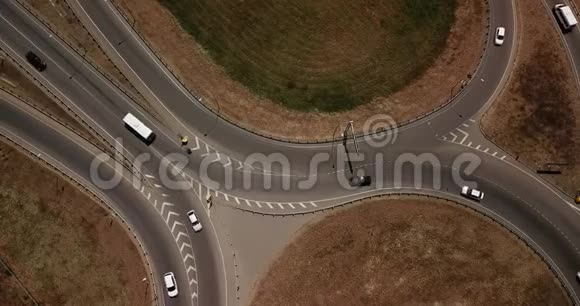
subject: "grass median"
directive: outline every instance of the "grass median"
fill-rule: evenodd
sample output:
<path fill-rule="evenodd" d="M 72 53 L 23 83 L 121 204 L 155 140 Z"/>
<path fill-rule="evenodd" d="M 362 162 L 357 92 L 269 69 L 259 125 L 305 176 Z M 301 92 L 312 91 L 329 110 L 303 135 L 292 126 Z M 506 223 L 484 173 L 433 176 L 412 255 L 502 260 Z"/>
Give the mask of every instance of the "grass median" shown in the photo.
<path fill-rule="evenodd" d="M 392 94 L 422 74 L 445 48 L 449 31 L 454 21 L 455 0 L 376 0 L 363 2 L 344 0 L 292 0 L 270 1 L 263 0 L 243 1 L 177 0 L 160 0 L 174 15 L 185 29 L 207 50 L 217 63 L 224 67 L 230 76 L 244 84 L 254 92 L 295 110 L 332 112 L 348 110 L 370 101 L 374 98 Z"/>

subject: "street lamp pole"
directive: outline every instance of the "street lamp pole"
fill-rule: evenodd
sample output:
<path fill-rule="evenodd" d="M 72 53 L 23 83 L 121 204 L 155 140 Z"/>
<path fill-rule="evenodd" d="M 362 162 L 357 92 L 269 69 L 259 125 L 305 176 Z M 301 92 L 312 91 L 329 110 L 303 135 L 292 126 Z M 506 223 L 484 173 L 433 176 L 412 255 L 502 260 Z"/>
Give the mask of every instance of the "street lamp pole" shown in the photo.
<path fill-rule="evenodd" d="M 349 122 L 349 126 L 347 126 L 347 130 L 350 125 L 350 129 L 353 136 L 353 141 L 355 145 L 355 148 L 357 155 L 359 152 L 358 144 L 356 139 L 356 135 L 354 131 L 353 121 L 351 119 Z M 346 129 L 345 132 L 346 134 Z"/>

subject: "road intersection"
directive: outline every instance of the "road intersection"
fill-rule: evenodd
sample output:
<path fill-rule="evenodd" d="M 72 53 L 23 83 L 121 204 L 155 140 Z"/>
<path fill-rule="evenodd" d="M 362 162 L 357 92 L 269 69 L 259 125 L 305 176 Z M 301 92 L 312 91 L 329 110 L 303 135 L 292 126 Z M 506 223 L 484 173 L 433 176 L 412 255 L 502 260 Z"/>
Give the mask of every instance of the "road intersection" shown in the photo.
<path fill-rule="evenodd" d="M 72 0 L 71 7 L 112 60 L 154 107 L 161 119 L 157 120 L 140 107 L 21 5 L 14 1 L 0 2 L 0 47 L 51 93 L 111 144 L 123 143 L 117 152 L 132 161 L 144 158 L 138 175 L 107 162 L 97 169 L 101 178 L 112 178 L 118 173 L 123 175 L 114 189 L 97 188 L 90 166 L 101 150 L 71 135 L 51 120 L 4 97 L 0 97 L 0 133 L 19 143 L 25 143 L 31 152 L 45 155 L 47 160 L 95 191 L 119 213 L 137 235 L 148 255 L 155 279 L 158 303 L 168 305 L 219 305 L 234 304 L 239 293 L 235 267 L 243 263 L 230 259 L 227 238 L 220 234 L 216 213 L 208 209 L 205 196 L 212 195 L 221 212 L 228 207 L 254 218 L 282 215 L 297 216 L 323 210 L 371 196 L 406 193 L 429 195 L 451 199 L 474 208 L 491 217 L 516 233 L 542 256 L 559 277 L 576 303 L 580 289 L 575 280 L 575 274 L 580 268 L 580 232 L 578 210 L 567 197 L 486 140 L 478 130 L 480 115 L 501 91 L 513 62 L 516 35 L 508 35 L 503 47 L 497 49 L 488 38 L 479 68 L 472 79 L 452 102 L 433 114 L 398 128 L 396 143 L 377 147 L 377 140 L 370 135 L 358 137 L 359 154 L 354 153 L 352 142 L 305 144 L 285 142 L 254 134 L 224 120 L 215 121 L 215 114 L 209 110 L 186 89 L 134 31 L 110 1 Z M 490 0 L 490 34 L 497 25 L 516 30 L 516 23 L 513 1 Z M 128 112 L 136 114 L 158 134 L 152 146 L 146 146 L 124 128 L 121 119 Z M 470 181 L 486 192 L 486 199 L 476 206 L 459 197 L 460 181 Z M 175 299 L 168 299 L 160 280 L 165 271 L 174 271 L 181 294 Z M 357 170 L 374 178 L 373 187 L 351 189 L 344 181 Z M 572 61 L 580 64 L 580 31 L 576 30 L 565 37 Z M 28 65 L 23 55 L 32 49 L 47 61 L 49 68 L 41 74 Z M 195 235 L 187 222 L 186 211 L 196 209 L 205 229 Z M 191 154 L 186 154 L 179 141 L 179 135 L 188 135 Z M 238 245 L 239 258 L 249 258 L 252 251 Z M 183 188 L 168 188 L 167 181 L 182 183 Z M 175 166 L 183 156 L 188 164 L 184 167 Z M 469 170 L 471 163 L 479 163 L 475 170 Z"/>

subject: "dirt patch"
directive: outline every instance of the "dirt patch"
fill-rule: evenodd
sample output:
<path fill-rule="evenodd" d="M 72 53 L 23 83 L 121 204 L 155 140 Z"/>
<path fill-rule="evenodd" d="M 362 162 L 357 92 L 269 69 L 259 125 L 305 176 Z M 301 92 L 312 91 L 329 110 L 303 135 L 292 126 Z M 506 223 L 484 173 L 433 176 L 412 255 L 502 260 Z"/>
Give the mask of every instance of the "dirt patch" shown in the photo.
<path fill-rule="evenodd" d="M 489 110 L 482 121 L 482 128 L 485 134 L 492 138 L 496 143 L 533 169 L 548 169 L 561 170 L 563 175 L 549 175 L 545 177 L 564 189 L 564 191 L 572 195 L 575 189 L 580 188 L 580 167 L 577 163 L 577 158 L 580 147 L 580 135 L 579 131 L 580 121 L 580 98 L 575 77 L 564 46 L 550 12 L 546 10 L 540 0 L 533 0 L 517 6 L 520 24 L 518 52 L 514 70 L 503 92 Z M 550 166 L 545 163 L 565 164 Z"/>
<path fill-rule="evenodd" d="M 7 264 L 38 303 L 45 305 L 145 305 L 151 302 L 151 290 L 141 280 L 148 275 L 139 252 L 124 228 L 107 212 L 90 198 L 57 175 L 33 161 L 23 154 L 0 141 L 0 256 Z M 0 297 L 10 299 L 2 305 L 20 304 L 17 295 L 7 295 L 0 293 Z"/>
<path fill-rule="evenodd" d="M 34 301 L 29 296 L 26 291 L 18 282 L 15 275 L 0 261 L 0 305 L 34 305 Z"/>
<path fill-rule="evenodd" d="M 32 10 L 36 16 L 42 19 L 45 23 L 50 24 L 51 29 L 55 31 L 71 46 L 78 51 L 79 54 L 98 66 L 99 70 L 120 85 L 130 97 L 148 112 L 152 112 L 150 105 L 146 101 L 138 92 L 130 82 L 106 55 L 88 31 L 84 28 L 82 24 L 65 0 L 20 0 L 24 3 Z M 151 115 L 155 116 L 154 111 Z"/>
<path fill-rule="evenodd" d="M 200 97 L 212 108 L 217 109 L 218 102 L 223 115 L 249 128 L 271 135 L 304 139 L 331 137 L 335 127 L 350 120 L 357 122 L 355 129 L 361 129 L 365 120 L 375 114 L 388 114 L 400 122 L 413 118 L 434 108 L 446 101 L 457 84 L 476 68 L 482 50 L 483 35 L 486 21 L 485 6 L 482 0 L 458 0 L 455 15 L 455 23 L 452 27 L 442 54 L 422 75 L 396 93 L 386 98 L 376 97 L 370 102 L 351 111 L 336 113 L 308 112 L 292 111 L 269 100 L 255 96 L 240 83 L 229 78 L 224 68 L 217 65 L 200 45 L 181 28 L 177 20 L 156 0 L 118 0 L 117 3 L 134 18 L 137 30 L 147 39 L 149 43 L 194 94 Z M 273 122 L 284 122 L 284 124 L 270 124 Z M 362 83 L 356 86 L 367 86 Z"/>
<path fill-rule="evenodd" d="M 295 240 L 287 247 L 259 285 L 251 305 L 406 305 L 410 304 L 475 305 L 558 305 L 571 304 L 562 288 L 544 262 L 520 241 L 506 230 L 482 216 L 462 207 L 440 201 L 407 198 L 388 200 L 377 200 L 340 211 L 306 227 Z"/>

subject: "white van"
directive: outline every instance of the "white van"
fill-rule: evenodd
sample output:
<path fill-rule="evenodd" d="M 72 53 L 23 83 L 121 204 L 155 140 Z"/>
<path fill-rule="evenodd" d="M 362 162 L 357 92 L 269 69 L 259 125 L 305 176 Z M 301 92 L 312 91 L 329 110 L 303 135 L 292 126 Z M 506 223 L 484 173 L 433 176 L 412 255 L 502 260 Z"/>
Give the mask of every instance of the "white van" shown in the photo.
<path fill-rule="evenodd" d="M 567 32 L 571 30 L 578 23 L 574 14 L 570 7 L 566 5 L 562 4 L 558 4 L 554 6 L 554 13 L 563 31 Z"/>

